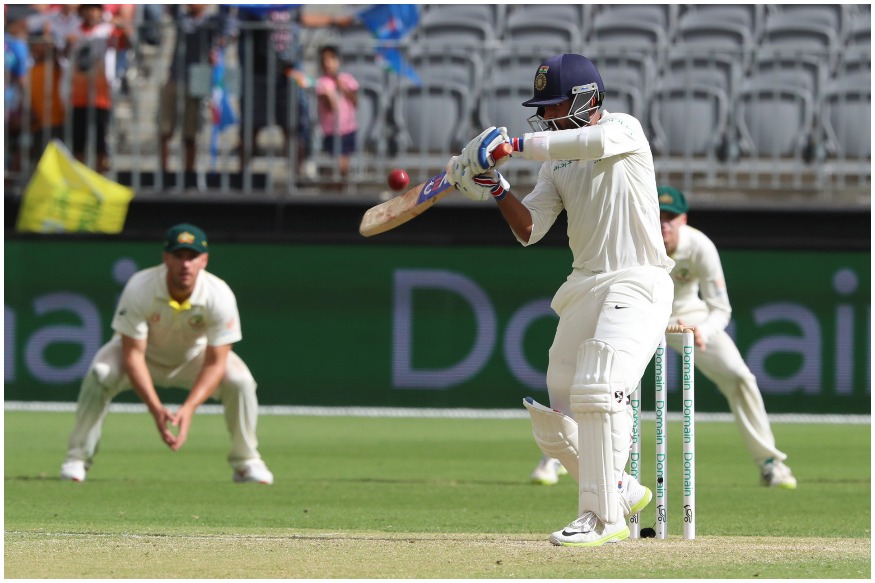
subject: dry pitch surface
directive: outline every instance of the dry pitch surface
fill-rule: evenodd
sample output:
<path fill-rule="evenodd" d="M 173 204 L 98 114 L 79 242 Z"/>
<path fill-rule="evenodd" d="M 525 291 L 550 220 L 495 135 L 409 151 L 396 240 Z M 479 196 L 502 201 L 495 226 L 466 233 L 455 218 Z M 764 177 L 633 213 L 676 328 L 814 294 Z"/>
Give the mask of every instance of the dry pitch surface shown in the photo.
<path fill-rule="evenodd" d="M 14 578 L 478 578 L 806 578 L 817 572 L 819 577 L 871 577 L 871 540 L 863 539 L 763 537 L 703 537 L 691 542 L 678 537 L 665 540 L 633 540 L 591 549 L 556 548 L 540 537 L 517 535 L 342 533 L 279 533 L 271 535 L 157 535 L 27 532 L 5 533 L 5 577 Z"/>

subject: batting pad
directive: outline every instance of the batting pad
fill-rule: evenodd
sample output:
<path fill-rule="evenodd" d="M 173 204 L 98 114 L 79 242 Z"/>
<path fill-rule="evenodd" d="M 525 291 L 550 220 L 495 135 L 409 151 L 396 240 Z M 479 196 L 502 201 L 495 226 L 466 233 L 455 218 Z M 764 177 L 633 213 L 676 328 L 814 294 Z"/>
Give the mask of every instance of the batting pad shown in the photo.
<path fill-rule="evenodd" d="M 624 470 L 628 455 L 629 435 L 629 418 L 626 412 L 626 402 L 619 356 L 612 345 L 593 339 L 582 342 L 578 355 L 577 369 L 570 392 L 571 408 L 578 425 L 579 477 L 579 513 L 589 510 L 594 512 L 605 522 L 615 523 L 622 519 L 623 513 L 620 502 L 617 484 Z"/>
<path fill-rule="evenodd" d="M 537 445 L 546 456 L 558 459 L 569 473 L 575 480 L 579 480 L 578 437 L 577 424 L 570 418 L 560 412 L 541 405 L 530 397 L 525 397 L 523 403 L 531 417 L 533 435 Z"/>

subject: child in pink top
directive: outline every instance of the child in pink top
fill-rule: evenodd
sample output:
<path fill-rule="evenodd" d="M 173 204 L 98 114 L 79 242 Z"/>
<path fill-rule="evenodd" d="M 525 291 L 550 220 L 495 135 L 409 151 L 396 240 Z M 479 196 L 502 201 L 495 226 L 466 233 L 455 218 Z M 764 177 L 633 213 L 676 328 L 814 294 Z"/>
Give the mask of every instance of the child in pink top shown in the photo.
<path fill-rule="evenodd" d="M 339 170 L 344 183 L 349 171 L 349 155 L 355 151 L 355 146 L 357 127 L 357 100 L 358 82 L 350 73 L 340 72 L 340 60 L 336 46 L 325 46 L 320 50 L 322 74 L 317 80 L 316 85 L 319 119 L 323 135 L 323 151 L 328 154 L 339 154 Z"/>

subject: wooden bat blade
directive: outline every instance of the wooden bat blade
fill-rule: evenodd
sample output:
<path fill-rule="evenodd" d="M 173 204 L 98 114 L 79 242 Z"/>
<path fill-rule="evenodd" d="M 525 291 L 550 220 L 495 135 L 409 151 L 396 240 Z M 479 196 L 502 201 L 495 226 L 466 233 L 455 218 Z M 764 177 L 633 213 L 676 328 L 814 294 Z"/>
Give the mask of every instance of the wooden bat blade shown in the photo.
<path fill-rule="evenodd" d="M 410 189 L 403 194 L 370 208 L 364 215 L 361 222 L 359 231 L 363 236 L 368 237 L 388 231 L 412 219 L 428 209 L 433 204 L 454 190 L 452 186 L 446 179 L 446 172 L 442 172 L 428 180 Z"/>
<path fill-rule="evenodd" d="M 450 182 L 446 181 L 446 172 L 441 172 L 429 180 L 414 187 L 402 194 L 369 209 L 364 215 L 361 221 L 359 231 L 362 236 L 369 237 L 391 230 L 421 214 L 427 210 L 439 200 L 455 190 Z M 496 161 L 512 153 L 512 147 L 508 144 L 501 144 L 491 153 Z"/>

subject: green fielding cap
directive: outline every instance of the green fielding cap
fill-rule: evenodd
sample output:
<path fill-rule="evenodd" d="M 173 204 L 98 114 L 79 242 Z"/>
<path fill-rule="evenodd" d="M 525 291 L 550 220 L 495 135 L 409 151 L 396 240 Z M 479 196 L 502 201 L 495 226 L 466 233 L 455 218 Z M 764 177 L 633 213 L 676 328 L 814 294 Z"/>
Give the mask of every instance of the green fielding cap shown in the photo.
<path fill-rule="evenodd" d="M 208 244 L 206 235 L 203 230 L 196 226 L 186 223 L 173 226 L 165 234 L 164 251 L 170 253 L 178 249 L 190 249 L 200 253 L 206 253 L 208 250 Z"/>
<path fill-rule="evenodd" d="M 657 189 L 659 205 L 660 210 L 680 215 L 688 212 L 688 206 L 684 194 L 675 188 L 670 186 L 662 186 Z"/>

